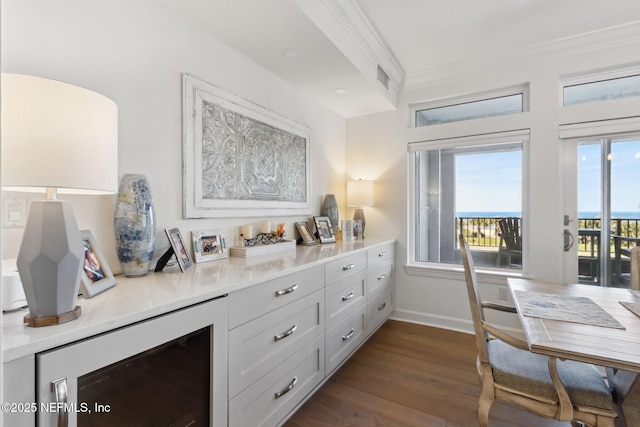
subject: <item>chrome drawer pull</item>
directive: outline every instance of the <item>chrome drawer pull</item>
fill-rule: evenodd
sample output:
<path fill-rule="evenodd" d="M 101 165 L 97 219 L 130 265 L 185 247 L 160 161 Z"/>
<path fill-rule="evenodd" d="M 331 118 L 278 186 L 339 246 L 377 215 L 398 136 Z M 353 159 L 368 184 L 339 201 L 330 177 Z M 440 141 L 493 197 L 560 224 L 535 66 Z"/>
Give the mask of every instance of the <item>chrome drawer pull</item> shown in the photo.
<path fill-rule="evenodd" d="M 274 335 L 274 341 L 278 341 L 287 337 L 294 333 L 294 332 L 297 328 L 297 325 L 293 325 L 290 329 L 283 333 Z"/>
<path fill-rule="evenodd" d="M 382 280 L 386 278 L 388 276 L 384 273 L 382 274 L 377 277 L 378 280 Z"/>
<path fill-rule="evenodd" d="M 57 427 L 63 427 L 68 426 L 68 413 L 67 409 L 68 395 L 67 381 L 66 376 L 57 380 L 52 381 L 51 384 L 52 391 L 54 392 L 58 410 Z"/>
<path fill-rule="evenodd" d="M 352 290 L 348 295 L 344 296 L 342 296 L 342 302 L 347 301 L 352 298 L 355 294 L 354 290 L 353 292 Z"/>
<path fill-rule="evenodd" d="M 382 304 L 383 305 L 378 306 L 378 311 L 379 311 L 383 310 L 386 306 L 386 302 Z"/>
<path fill-rule="evenodd" d="M 352 269 L 355 267 L 355 262 L 353 262 L 348 265 L 342 267 L 342 270 L 345 271 Z"/>
<path fill-rule="evenodd" d="M 279 398 L 286 394 L 293 389 L 295 385 L 297 382 L 297 377 L 294 376 L 293 379 L 288 386 L 284 390 L 276 392 L 275 395 L 275 399 Z"/>
<path fill-rule="evenodd" d="M 297 291 L 298 286 L 299 285 L 295 284 L 294 285 L 286 289 L 276 291 L 275 294 L 276 298 L 277 297 L 294 292 L 296 289 Z"/>
<path fill-rule="evenodd" d="M 354 334 L 355 331 L 353 327 L 348 334 L 342 337 L 342 341 L 346 341 L 350 339 Z"/>
<path fill-rule="evenodd" d="M 379 257 L 383 257 L 387 255 L 387 253 L 385 252 L 381 252 L 383 253 L 379 253 L 378 256 Z"/>

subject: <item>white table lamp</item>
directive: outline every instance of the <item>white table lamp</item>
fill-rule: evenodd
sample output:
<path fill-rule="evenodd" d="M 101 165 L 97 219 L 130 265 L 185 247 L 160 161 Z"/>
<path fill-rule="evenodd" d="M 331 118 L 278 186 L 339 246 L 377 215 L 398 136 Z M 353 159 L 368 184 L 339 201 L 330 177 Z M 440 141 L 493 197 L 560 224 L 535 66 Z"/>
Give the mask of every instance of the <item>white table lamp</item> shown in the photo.
<path fill-rule="evenodd" d="M 107 194 L 117 192 L 118 177 L 117 162 L 117 105 L 100 94 L 73 85 L 37 77 L 2 73 L 1 129 L 2 133 L 2 186 L 5 191 L 35 191 L 46 192 L 46 200 L 32 202 L 21 246 L 16 263 L 27 299 L 30 314 L 24 320 L 31 326 L 42 326 L 56 324 L 75 319 L 80 315 L 80 308 L 76 306 L 84 255 L 81 238 L 70 203 L 56 199 L 58 194 Z"/>
<path fill-rule="evenodd" d="M 370 180 L 356 180 L 347 182 L 347 203 L 349 207 L 356 207 L 353 219 L 362 221 L 362 235 L 364 238 L 365 224 L 365 219 L 363 207 L 372 206 L 374 205 L 374 193 L 373 186 L 374 182 Z"/>

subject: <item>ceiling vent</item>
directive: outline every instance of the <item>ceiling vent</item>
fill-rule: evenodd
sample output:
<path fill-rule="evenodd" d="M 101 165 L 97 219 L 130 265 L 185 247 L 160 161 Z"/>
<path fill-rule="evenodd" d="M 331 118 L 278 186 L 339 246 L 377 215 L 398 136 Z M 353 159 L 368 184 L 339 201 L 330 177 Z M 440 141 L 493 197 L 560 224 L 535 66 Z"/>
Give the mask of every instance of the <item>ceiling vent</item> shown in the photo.
<path fill-rule="evenodd" d="M 388 90 L 389 88 L 389 77 L 388 75 L 379 64 L 377 67 L 377 79 L 380 84 L 382 84 L 383 87 Z"/>

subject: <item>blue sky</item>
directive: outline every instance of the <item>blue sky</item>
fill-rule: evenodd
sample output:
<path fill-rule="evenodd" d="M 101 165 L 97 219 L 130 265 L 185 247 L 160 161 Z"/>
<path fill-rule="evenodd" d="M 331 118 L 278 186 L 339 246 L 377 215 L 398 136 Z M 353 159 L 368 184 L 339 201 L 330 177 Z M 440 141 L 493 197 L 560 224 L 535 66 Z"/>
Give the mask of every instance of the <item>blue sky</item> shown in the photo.
<path fill-rule="evenodd" d="M 612 145 L 611 174 L 612 186 L 611 194 L 612 200 L 611 212 L 640 212 L 640 192 L 637 185 L 640 181 L 640 141 L 615 142 Z M 600 199 L 601 195 L 599 178 L 601 174 L 600 157 L 600 144 L 580 145 L 578 154 L 579 172 L 578 185 L 579 211 L 600 211 Z"/>
<path fill-rule="evenodd" d="M 512 151 L 506 152 L 495 152 L 483 154 L 463 155 L 456 155 L 456 212 L 521 212 L 522 188 L 521 172 L 522 166 L 522 152 Z"/>
<path fill-rule="evenodd" d="M 504 152 L 456 156 L 456 212 L 521 212 L 521 173 L 522 161 L 520 152 L 511 151 Z M 612 212 L 636 212 L 640 215 L 640 192 L 637 187 L 640 182 L 640 141 L 613 142 L 612 147 Z M 600 212 L 600 144 L 579 145 L 578 160 L 579 169 L 578 186 L 579 212 Z"/>

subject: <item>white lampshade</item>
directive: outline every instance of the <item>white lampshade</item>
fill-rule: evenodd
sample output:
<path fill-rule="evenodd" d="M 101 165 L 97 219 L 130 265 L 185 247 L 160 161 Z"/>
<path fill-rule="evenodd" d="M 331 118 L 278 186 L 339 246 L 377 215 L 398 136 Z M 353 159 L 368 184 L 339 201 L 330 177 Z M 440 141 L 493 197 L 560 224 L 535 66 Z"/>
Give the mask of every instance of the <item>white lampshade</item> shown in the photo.
<path fill-rule="evenodd" d="M 69 84 L 39 77 L 11 74 L 2 74 L 2 185 L 4 190 L 17 191 L 45 191 L 45 187 L 58 188 L 60 193 L 92 194 L 113 193 L 118 191 L 117 107 L 114 102 L 100 94 Z"/>
<path fill-rule="evenodd" d="M 347 182 L 347 200 L 348 206 L 353 207 L 374 206 L 374 196 L 373 181 L 369 180 L 357 180 Z"/>

